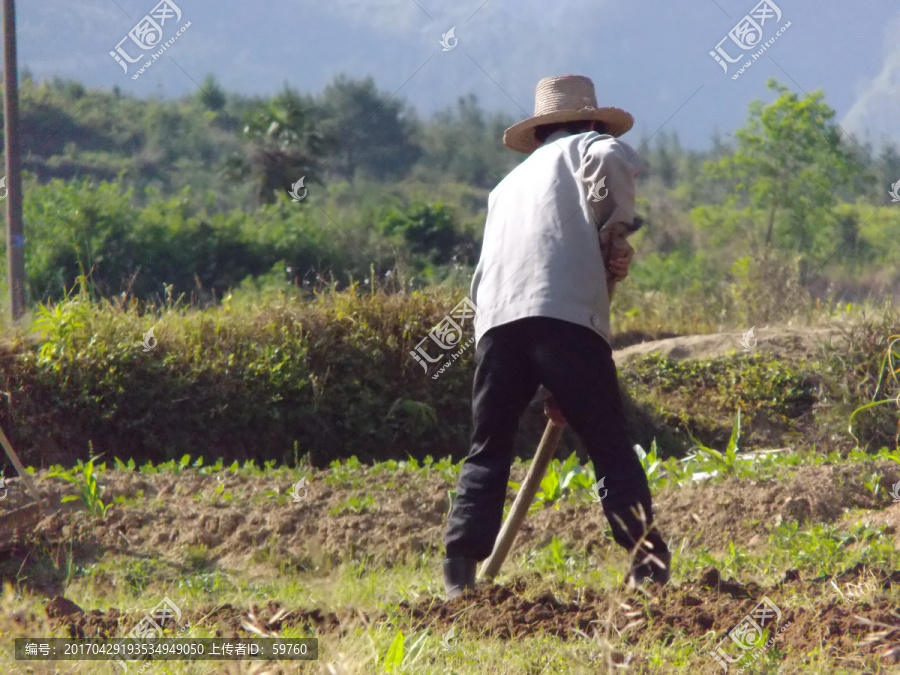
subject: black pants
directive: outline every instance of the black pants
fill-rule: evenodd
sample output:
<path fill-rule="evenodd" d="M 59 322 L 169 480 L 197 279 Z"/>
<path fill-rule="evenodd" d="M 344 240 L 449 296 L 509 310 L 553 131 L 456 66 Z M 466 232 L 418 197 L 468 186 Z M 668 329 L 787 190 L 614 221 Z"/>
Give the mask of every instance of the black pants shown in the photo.
<path fill-rule="evenodd" d="M 533 317 L 491 328 L 478 343 L 473 391 L 473 431 L 471 449 L 463 465 L 444 540 L 447 557 L 465 557 L 483 560 L 490 555 L 500 527 L 519 419 L 542 383 L 554 396 L 569 425 L 579 436 L 592 462 L 598 480 L 603 476 L 608 494 L 601 502 L 617 543 L 631 550 L 638 538 L 652 525 L 651 497 L 646 476 L 628 436 L 611 347 L 591 329 L 557 319 Z M 644 521 L 633 514 L 638 504 L 643 508 Z"/>

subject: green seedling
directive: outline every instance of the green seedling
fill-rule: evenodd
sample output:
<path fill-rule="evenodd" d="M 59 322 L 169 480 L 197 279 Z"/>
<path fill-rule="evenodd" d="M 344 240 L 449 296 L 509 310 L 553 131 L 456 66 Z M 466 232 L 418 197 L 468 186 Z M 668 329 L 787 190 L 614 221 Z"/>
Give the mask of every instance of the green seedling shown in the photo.
<path fill-rule="evenodd" d="M 880 490 L 881 484 L 880 486 L 881 475 L 877 473 L 873 473 L 868 480 L 864 481 L 864 485 L 868 491 L 869 490 L 873 497 L 877 497 L 878 493 Z"/>
<path fill-rule="evenodd" d="M 733 428 L 731 436 L 726 449 L 724 453 L 697 443 L 696 447 L 699 454 L 705 457 L 706 461 L 705 463 L 709 470 L 719 470 L 726 474 L 732 474 L 736 472 L 737 466 L 737 455 L 741 429 L 740 420 L 740 410 L 738 410 L 735 424 Z"/>
<path fill-rule="evenodd" d="M 374 496 L 368 495 L 360 497 L 351 497 L 345 500 L 336 506 L 329 509 L 329 515 L 336 515 L 348 511 L 358 514 L 370 511 L 375 504 Z"/>
<path fill-rule="evenodd" d="M 80 490 L 80 495 L 69 495 L 63 498 L 62 502 L 68 502 L 81 500 L 92 514 L 105 517 L 112 504 L 105 504 L 101 498 L 101 488 L 96 479 L 94 469 L 94 456 L 87 463 L 83 463 L 79 459 L 75 467 L 67 471 L 60 469 L 55 469 L 48 472 L 47 477 L 58 478 L 76 486 Z M 101 473 L 105 468 L 105 463 L 99 466 Z"/>
<path fill-rule="evenodd" d="M 539 508 L 558 503 L 563 496 L 590 489 L 594 482 L 592 474 L 580 465 L 576 456 L 573 452 L 563 463 L 556 459 L 552 460 L 540 484 L 540 490 L 536 493 L 533 508 Z M 511 480 L 508 484 L 517 492 L 521 489 L 521 484 Z"/>

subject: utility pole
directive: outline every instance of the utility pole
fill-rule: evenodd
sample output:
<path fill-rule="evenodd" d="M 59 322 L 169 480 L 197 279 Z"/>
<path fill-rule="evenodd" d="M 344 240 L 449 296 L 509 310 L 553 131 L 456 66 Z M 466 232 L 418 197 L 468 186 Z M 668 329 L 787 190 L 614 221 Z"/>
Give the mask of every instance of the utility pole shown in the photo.
<path fill-rule="evenodd" d="M 4 125 L 6 161 L 6 188 L 8 275 L 10 306 L 13 322 L 17 322 L 25 312 L 25 303 L 24 237 L 22 219 L 22 192 L 19 135 L 19 121 L 15 13 L 15 0 L 3 0 L 4 72 Z"/>

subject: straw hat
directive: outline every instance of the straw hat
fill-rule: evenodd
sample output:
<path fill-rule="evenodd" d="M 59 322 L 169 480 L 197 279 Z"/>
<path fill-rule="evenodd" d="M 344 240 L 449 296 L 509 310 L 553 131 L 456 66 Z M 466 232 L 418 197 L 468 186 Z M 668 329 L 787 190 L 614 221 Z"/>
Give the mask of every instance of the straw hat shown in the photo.
<path fill-rule="evenodd" d="M 617 137 L 628 131 L 634 124 L 633 116 L 620 108 L 612 107 L 598 108 L 594 85 L 588 77 L 576 75 L 567 75 L 543 78 L 536 84 L 534 116 L 510 127 L 504 133 L 503 142 L 508 148 L 525 153 L 531 153 L 541 145 L 535 136 L 536 127 L 547 124 L 576 121 L 598 121 L 606 124 L 610 135 Z"/>

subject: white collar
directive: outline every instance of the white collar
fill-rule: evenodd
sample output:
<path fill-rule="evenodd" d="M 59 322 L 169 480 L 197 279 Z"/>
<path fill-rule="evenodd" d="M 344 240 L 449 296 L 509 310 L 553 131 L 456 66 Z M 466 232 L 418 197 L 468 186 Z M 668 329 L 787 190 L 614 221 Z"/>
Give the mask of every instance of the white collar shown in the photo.
<path fill-rule="evenodd" d="M 545 141 L 544 145 L 551 143 L 566 137 L 573 135 L 578 135 L 564 129 L 560 129 L 550 135 Z M 598 134 L 600 138 L 613 137 L 608 134 Z M 589 131 L 587 132 L 577 132 L 580 133 L 598 133 Z"/>

